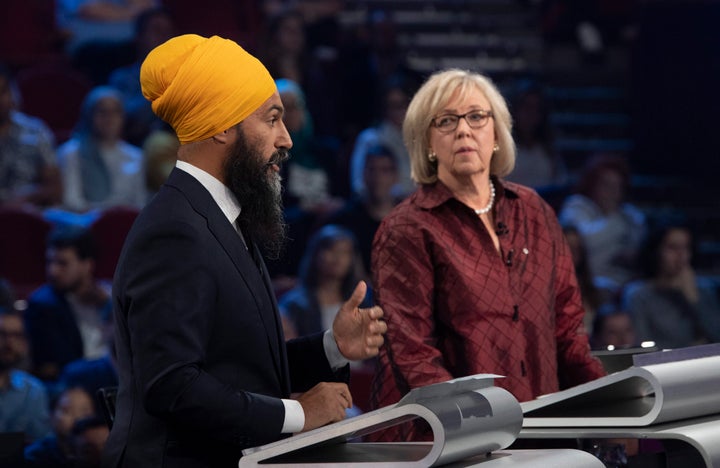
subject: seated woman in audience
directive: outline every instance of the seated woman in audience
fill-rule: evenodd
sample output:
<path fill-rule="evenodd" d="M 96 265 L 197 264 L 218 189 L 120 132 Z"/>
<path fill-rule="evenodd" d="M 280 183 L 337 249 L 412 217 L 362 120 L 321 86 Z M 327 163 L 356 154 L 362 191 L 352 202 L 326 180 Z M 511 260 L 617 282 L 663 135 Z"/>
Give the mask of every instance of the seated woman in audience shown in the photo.
<path fill-rule="evenodd" d="M 357 282 L 365 277 L 355 237 L 350 231 L 335 225 L 326 225 L 312 236 L 301 262 L 299 277 L 299 285 L 281 297 L 279 304 L 282 314 L 288 317 L 298 335 L 302 336 L 322 331 L 332 324 L 339 307 L 343 302 L 343 298 L 352 293 Z M 369 292 L 361 307 L 369 307 Z"/>
<path fill-rule="evenodd" d="M 643 244 L 640 256 L 643 278 L 626 286 L 623 296 L 624 306 L 631 314 L 639 341 L 654 341 L 660 348 L 676 348 L 711 342 L 720 342 L 720 308 L 717 285 L 709 279 L 697 275 L 692 264 L 694 249 L 693 235 L 689 227 L 681 223 L 670 223 L 653 230 Z"/>
<path fill-rule="evenodd" d="M 123 104 L 119 92 L 111 87 L 101 86 L 93 89 L 83 101 L 81 116 L 73 137 L 58 149 L 58 154 L 64 186 L 64 207 L 72 211 L 83 212 L 92 209 L 120 205 L 142 207 L 147 200 L 142 150 L 122 140 L 124 120 Z"/>
<path fill-rule="evenodd" d="M 630 182 L 630 170 L 623 156 L 602 154 L 592 158 L 585 167 L 576 193 L 566 199 L 559 213 L 559 218 L 562 224 L 576 226 L 580 233 L 586 246 L 590 268 L 597 282 L 602 281 L 617 290 L 626 282 L 636 276 L 635 268 L 637 251 L 645 231 L 645 216 L 637 207 L 625 201 Z"/>

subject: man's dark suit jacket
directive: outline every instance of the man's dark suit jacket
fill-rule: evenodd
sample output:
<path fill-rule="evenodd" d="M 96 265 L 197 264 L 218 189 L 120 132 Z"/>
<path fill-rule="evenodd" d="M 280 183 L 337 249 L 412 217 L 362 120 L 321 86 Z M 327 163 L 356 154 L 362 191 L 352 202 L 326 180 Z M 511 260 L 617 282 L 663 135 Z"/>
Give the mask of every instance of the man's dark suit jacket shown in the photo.
<path fill-rule="evenodd" d="M 318 382 L 347 378 L 347 365 L 339 374 L 332 371 L 325 356 L 321 333 L 285 343 L 274 297 L 264 265 L 256 249 L 248 251 L 236 231 L 205 188 L 195 178 L 176 167 L 167 182 L 139 216 L 127 237 L 115 276 L 113 298 L 119 381 L 116 416 L 103 459 L 103 467 L 236 467 L 243 449 L 280 439 L 285 410 L 280 398 L 288 398 L 291 392 L 305 391 Z"/>

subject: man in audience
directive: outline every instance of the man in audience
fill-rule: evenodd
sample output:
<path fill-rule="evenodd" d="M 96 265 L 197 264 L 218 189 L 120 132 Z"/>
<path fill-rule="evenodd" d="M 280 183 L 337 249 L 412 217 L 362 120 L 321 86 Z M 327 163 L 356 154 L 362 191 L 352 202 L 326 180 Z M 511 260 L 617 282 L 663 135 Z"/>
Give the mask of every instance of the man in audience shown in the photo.
<path fill-rule="evenodd" d="M 27 345 L 22 318 L 18 312 L 7 309 L 0 309 L 0 432 L 24 432 L 26 441 L 31 442 L 46 435 L 50 429 L 49 423 L 48 402 L 46 391 L 41 382 L 25 372 L 17 368 L 27 355 Z"/>
<path fill-rule="evenodd" d="M 94 278 L 95 246 L 89 231 L 75 227 L 61 227 L 52 232 L 48 241 L 46 256 L 47 260 L 47 282 L 30 296 L 25 316 L 35 374 L 45 381 L 56 381 L 64 365 L 72 361 L 81 358 L 93 359 L 101 357 L 107 353 L 103 317 L 109 316 L 111 308 L 109 285 L 102 284 Z"/>
<path fill-rule="evenodd" d="M 62 194 L 62 187 L 58 168 L 55 162 L 54 137 L 52 133 L 44 123 L 36 118 L 28 116 L 16 110 L 19 98 L 14 87 L 11 73 L 4 65 L 0 64 L 0 205 L 14 204 L 19 205 L 28 203 L 43 207 L 52 205 L 60 201 Z"/>

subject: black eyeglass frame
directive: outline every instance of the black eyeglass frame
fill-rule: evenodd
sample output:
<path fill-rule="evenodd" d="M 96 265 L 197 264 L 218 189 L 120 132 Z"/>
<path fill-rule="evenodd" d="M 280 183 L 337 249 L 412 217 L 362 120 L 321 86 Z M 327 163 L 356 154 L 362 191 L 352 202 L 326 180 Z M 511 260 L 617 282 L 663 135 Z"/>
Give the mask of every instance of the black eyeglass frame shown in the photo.
<path fill-rule="evenodd" d="M 455 131 L 459 123 L 460 119 L 464 119 L 470 128 L 475 129 L 484 127 L 488 122 L 490 118 L 494 118 L 494 114 L 492 110 L 473 110 L 463 114 L 446 113 L 433 118 L 431 121 L 431 125 L 443 133 L 449 133 Z M 446 118 L 450 117 L 455 119 L 452 128 L 444 128 L 439 125 L 437 121 L 439 119 Z M 480 125 L 475 125 L 471 120 L 467 119 L 467 115 L 479 114 L 483 117 L 478 121 Z"/>

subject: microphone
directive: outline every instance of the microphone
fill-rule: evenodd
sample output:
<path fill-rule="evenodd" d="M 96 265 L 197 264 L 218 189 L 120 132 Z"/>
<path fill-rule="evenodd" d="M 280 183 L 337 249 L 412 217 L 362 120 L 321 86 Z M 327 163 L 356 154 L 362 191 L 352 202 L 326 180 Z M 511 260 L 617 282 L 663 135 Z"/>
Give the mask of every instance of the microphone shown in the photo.
<path fill-rule="evenodd" d="M 509 230 L 506 224 L 502 222 L 498 222 L 496 228 L 496 234 L 499 236 L 507 235 L 509 232 Z"/>

